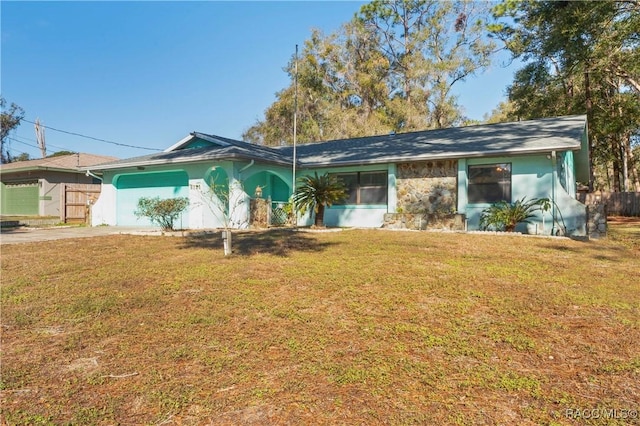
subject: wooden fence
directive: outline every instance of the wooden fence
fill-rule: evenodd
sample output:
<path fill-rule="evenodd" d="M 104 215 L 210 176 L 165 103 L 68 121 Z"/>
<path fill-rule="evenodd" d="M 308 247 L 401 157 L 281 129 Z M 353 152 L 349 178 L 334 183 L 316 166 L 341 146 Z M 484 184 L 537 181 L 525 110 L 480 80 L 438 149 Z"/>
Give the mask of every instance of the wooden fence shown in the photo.
<path fill-rule="evenodd" d="M 89 219 L 89 210 L 90 204 L 93 204 L 98 197 L 101 191 L 101 184 L 63 184 L 61 202 L 61 221 L 65 223 L 88 223 Z"/>
<path fill-rule="evenodd" d="M 607 207 L 607 215 L 616 216 L 640 216 L 640 192 L 597 192 L 593 193 L 582 193 L 578 194 L 578 200 L 587 205 L 600 204 L 605 204 Z"/>

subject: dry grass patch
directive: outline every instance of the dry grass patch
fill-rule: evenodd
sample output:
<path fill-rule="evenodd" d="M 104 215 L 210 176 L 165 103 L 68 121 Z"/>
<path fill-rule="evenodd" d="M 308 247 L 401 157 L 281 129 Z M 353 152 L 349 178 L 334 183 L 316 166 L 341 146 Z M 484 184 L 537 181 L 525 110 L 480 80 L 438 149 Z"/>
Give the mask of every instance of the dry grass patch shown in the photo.
<path fill-rule="evenodd" d="M 237 234 L 234 239 L 236 254 L 224 258 L 219 234 L 189 238 L 121 236 L 2 246 L 2 419 L 8 424 L 584 424 L 639 424 L 638 419 L 622 418 L 623 410 L 637 410 L 640 399 L 640 315 L 639 258 L 637 251 L 615 242 L 578 242 L 570 240 L 486 235 L 351 230 L 342 232 L 320 233 L 277 231 Z M 566 410 L 600 410 L 600 419 L 570 419 Z"/>
<path fill-rule="evenodd" d="M 610 240 L 623 244 L 632 249 L 640 251 L 640 217 L 614 217 L 609 218 L 608 229 L 608 236 Z"/>

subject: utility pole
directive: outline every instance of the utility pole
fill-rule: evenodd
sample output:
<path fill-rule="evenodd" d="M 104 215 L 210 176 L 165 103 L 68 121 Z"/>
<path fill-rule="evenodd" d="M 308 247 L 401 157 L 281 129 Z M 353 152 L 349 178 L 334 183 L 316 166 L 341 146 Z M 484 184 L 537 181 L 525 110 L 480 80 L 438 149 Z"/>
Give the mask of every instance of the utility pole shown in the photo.
<path fill-rule="evenodd" d="M 295 53 L 294 90 L 294 106 L 293 129 L 293 150 L 292 173 L 292 197 L 295 193 L 296 187 L 296 168 L 297 154 L 296 150 L 297 136 L 297 120 L 298 98 L 298 46 L 296 43 L 295 49 Z M 293 214 L 294 226 L 297 225 L 297 215 L 295 203 L 293 196 L 292 198 L 292 210 Z"/>
<path fill-rule="evenodd" d="M 46 158 L 46 154 L 45 131 L 45 127 L 40 124 L 40 122 L 39 118 L 36 118 L 34 126 L 35 126 L 35 130 L 38 146 L 40 150 L 42 158 Z"/>

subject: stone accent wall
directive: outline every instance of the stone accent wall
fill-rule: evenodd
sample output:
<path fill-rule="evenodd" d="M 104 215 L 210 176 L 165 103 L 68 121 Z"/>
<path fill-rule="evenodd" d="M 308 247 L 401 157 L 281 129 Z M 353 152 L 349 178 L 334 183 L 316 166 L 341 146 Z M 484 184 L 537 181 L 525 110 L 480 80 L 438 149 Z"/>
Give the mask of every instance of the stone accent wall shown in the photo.
<path fill-rule="evenodd" d="M 264 199 L 260 198 L 252 198 L 250 201 L 250 227 L 255 228 L 267 228 L 269 224 L 268 222 L 268 218 L 269 200 Z"/>
<path fill-rule="evenodd" d="M 398 213 L 421 214 L 428 214 L 434 218 L 452 215 L 456 211 L 457 203 L 457 160 L 439 160 L 435 161 L 428 161 L 397 164 L 397 196 L 398 202 L 397 207 Z"/>
<path fill-rule="evenodd" d="M 461 231 L 465 230 L 465 215 L 459 214 L 436 215 L 432 214 L 390 213 L 384 214 L 384 221 L 383 228 L 394 229 L 429 230 L 450 230 Z"/>
<path fill-rule="evenodd" d="M 607 213 L 605 204 L 593 204 L 586 206 L 587 210 L 587 234 L 589 237 L 594 239 L 605 238 L 607 234 Z"/>

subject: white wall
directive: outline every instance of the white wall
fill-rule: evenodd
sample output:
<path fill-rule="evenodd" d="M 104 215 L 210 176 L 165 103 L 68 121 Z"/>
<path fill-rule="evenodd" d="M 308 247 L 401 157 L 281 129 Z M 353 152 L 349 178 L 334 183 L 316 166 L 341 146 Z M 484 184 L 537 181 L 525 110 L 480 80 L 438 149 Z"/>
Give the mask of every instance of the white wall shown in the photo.
<path fill-rule="evenodd" d="M 99 197 L 91 207 L 91 226 L 98 226 L 105 225 L 116 226 L 116 192 L 114 187 L 110 182 L 108 183 L 103 182 L 100 195 Z"/>
<path fill-rule="evenodd" d="M 397 204 L 396 183 L 396 164 L 376 164 L 378 165 L 354 166 L 338 168 L 326 168 L 315 170 L 320 175 L 327 173 L 344 173 L 364 171 L 386 171 L 388 175 L 388 182 L 387 205 L 334 205 L 325 209 L 324 216 L 324 222 L 326 226 L 335 227 L 356 227 L 377 228 L 382 226 L 384 222 L 384 214 L 390 212 L 395 212 Z M 314 223 L 315 213 L 311 213 L 307 212 L 304 216 L 298 218 L 298 225 L 303 226 L 309 226 Z M 298 174 L 298 178 L 305 175 L 313 175 L 314 170 L 303 170 Z"/>

